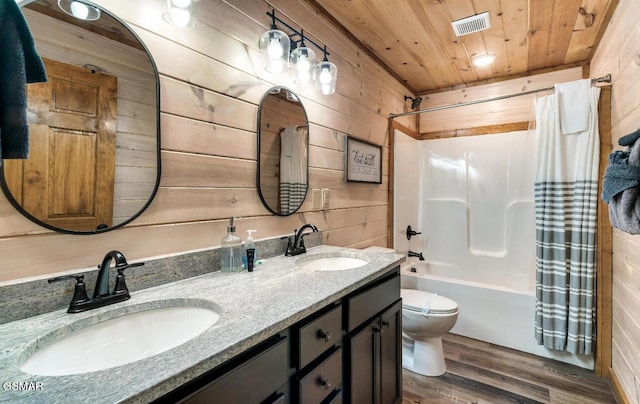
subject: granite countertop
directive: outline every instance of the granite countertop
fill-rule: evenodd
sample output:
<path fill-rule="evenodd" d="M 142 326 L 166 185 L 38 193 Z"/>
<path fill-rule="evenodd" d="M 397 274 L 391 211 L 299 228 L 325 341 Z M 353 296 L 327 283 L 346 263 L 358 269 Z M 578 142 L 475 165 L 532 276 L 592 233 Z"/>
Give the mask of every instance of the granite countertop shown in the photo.
<path fill-rule="evenodd" d="M 277 256 L 266 260 L 252 272 L 232 273 L 215 272 L 131 293 L 131 300 L 82 313 L 69 314 L 61 310 L 0 325 L 0 402 L 29 402 L 65 403 L 82 402 L 103 403 L 126 402 L 148 402 L 163 395 L 299 321 L 312 313 L 350 293 L 386 272 L 404 260 L 404 256 L 390 252 L 360 250 L 322 245 L 308 249 L 308 253 L 294 257 Z M 18 368 L 36 348 L 37 344 L 43 345 L 70 331 L 123 314 L 153 308 L 192 305 L 211 308 L 220 314 L 220 319 L 202 334 L 183 344 L 155 356 L 117 367 L 88 373 L 65 376 L 35 376 L 23 372 Z M 339 271 L 317 271 L 298 267 L 296 261 L 311 255 L 330 256 L 336 253 L 343 253 L 368 260 L 369 264 L 357 268 Z M 33 382 L 31 391 L 13 391 L 7 382 Z"/>

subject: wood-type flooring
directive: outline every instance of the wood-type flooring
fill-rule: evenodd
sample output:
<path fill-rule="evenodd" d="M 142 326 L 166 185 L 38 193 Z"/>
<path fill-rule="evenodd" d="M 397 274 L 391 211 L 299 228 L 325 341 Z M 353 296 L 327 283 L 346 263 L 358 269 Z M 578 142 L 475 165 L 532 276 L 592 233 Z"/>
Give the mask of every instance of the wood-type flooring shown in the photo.
<path fill-rule="evenodd" d="M 556 361 L 464 337 L 449 334 L 443 337 L 443 341 L 447 371 L 444 375 L 437 377 L 425 377 L 403 369 L 403 404 L 446 403 L 532 403 L 577 404 L 616 403 L 608 381 L 598 377 L 591 371 Z"/>

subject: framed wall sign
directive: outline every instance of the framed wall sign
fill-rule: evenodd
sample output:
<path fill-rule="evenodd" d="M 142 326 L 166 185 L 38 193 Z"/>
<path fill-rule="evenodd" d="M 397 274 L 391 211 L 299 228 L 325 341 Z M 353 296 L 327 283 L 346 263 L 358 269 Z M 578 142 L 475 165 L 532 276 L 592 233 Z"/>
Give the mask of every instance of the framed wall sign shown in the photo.
<path fill-rule="evenodd" d="M 346 160 L 346 182 L 355 182 L 382 183 L 382 175 L 381 171 L 382 159 L 382 146 L 371 143 L 358 139 L 347 136 L 346 139 L 345 156 Z"/>

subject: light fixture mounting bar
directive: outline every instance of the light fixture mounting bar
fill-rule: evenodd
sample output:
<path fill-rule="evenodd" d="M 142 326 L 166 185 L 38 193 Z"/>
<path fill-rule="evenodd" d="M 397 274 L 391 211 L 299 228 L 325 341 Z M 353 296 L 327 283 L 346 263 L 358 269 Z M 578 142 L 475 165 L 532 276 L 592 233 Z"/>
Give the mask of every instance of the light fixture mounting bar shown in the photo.
<path fill-rule="evenodd" d="M 275 15 L 275 8 L 270 12 L 266 12 L 266 15 L 272 18 L 272 21 L 276 21 L 288 28 L 295 33 L 289 35 L 290 37 L 296 35 L 306 42 L 308 42 L 312 44 L 318 49 L 324 53 L 325 57 L 331 54 L 326 50 L 326 46 L 321 46 L 308 37 L 303 36 L 302 32 L 297 30 L 287 23 Z M 296 42 L 298 41 L 293 41 Z"/>

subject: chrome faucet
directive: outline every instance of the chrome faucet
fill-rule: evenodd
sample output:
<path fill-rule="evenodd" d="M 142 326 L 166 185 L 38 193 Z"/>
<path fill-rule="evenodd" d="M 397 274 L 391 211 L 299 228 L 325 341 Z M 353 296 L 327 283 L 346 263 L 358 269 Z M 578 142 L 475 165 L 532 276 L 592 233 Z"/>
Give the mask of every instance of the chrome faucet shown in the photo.
<path fill-rule="evenodd" d="M 287 251 L 286 249 L 285 256 L 293 256 L 301 254 L 306 253 L 306 249 L 303 237 L 311 233 L 302 233 L 308 228 L 312 230 L 311 232 L 318 232 L 318 228 L 312 224 L 305 224 L 298 230 L 294 230 L 294 235 L 289 237 L 288 238 Z"/>
<path fill-rule="evenodd" d="M 75 290 L 67 312 L 72 313 L 76 313 L 85 311 L 115 303 L 124 301 L 129 299 L 130 295 L 125 282 L 124 269 L 145 265 L 141 263 L 128 264 L 123 254 L 118 251 L 114 250 L 107 253 L 102 262 L 98 267 L 99 271 L 94 290 L 93 298 L 89 299 L 86 292 L 83 274 L 78 274 L 55 277 L 48 280 L 49 283 L 70 279 L 76 279 Z M 115 261 L 115 269 L 119 272 L 116 276 L 114 289 L 112 293 L 109 292 L 109 269 L 112 260 Z"/>
<path fill-rule="evenodd" d="M 417 258 L 421 261 L 424 261 L 423 253 L 419 253 L 411 251 L 408 251 L 408 257 L 419 257 Z"/>

